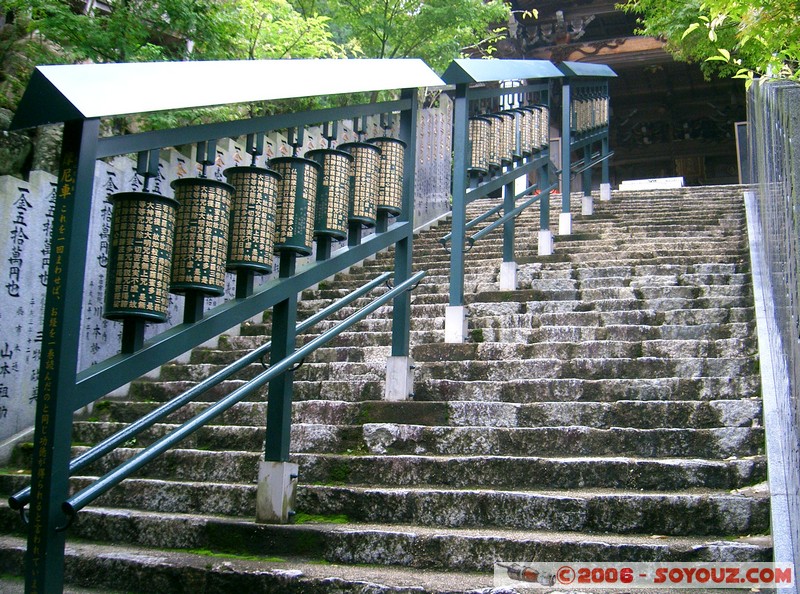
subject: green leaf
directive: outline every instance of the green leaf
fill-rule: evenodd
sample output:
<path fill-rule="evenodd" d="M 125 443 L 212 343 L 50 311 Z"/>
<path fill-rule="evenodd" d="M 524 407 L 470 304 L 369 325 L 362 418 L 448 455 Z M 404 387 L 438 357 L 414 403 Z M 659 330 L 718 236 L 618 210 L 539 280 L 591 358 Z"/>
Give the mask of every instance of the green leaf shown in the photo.
<path fill-rule="evenodd" d="M 690 25 L 684 32 L 681 38 L 682 40 L 686 38 L 687 36 L 700 27 L 699 23 L 695 22 Z"/>

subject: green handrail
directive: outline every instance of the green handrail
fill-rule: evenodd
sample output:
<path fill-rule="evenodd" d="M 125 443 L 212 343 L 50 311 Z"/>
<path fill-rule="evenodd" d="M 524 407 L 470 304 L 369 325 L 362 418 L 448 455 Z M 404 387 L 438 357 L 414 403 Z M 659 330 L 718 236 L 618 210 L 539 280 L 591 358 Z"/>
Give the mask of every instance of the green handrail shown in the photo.
<path fill-rule="evenodd" d="M 425 275 L 424 271 L 416 274 L 375 299 L 370 303 L 352 314 L 340 323 L 295 351 L 292 355 L 275 364 L 177 428 L 172 431 L 71 497 L 62 504 L 62 510 L 72 520 L 78 511 L 102 495 L 156 457 L 226 411 L 275 377 L 287 371 L 310 354 L 400 294 L 414 288 Z"/>
<path fill-rule="evenodd" d="M 262 357 L 271 350 L 271 341 L 258 347 L 243 357 L 195 385 L 182 394 L 163 404 L 125 428 L 114 434 L 72 460 L 68 468 L 70 476 L 112 451 L 124 442 L 128 441 L 175 411 L 199 397 L 207 391 Z M 313 315 L 296 326 L 296 333 L 298 334 L 310 328 L 387 281 L 392 277 L 392 273 L 386 272 Z M 8 501 L 11 509 L 22 510 L 30 500 L 31 487 L 29 486 L 11 496 Z"/>

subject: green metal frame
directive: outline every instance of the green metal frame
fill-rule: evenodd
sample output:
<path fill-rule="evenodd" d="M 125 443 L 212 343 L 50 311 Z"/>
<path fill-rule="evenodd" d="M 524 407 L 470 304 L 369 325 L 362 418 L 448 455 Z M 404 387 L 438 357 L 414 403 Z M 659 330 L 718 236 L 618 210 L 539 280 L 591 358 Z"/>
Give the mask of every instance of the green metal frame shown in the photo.
<path fill-rule="evenodd" d="M 503 262 L 514 262 L 515 217 L 525 208 L 541 199 L 540 227 L 544 230 L 549 229 L 549 195 L 556 185 L 550 185 L 548 168 L 550 163 L 549 146 L 531 156 L 518 158 L 490 178 L 482 180 L 471 187 L 467 168 L 471 149 L 468 140 L 469 118 L 473 102 L 496 99 L 528 93 L 538 94 L 549 108 L 551 102 L 553 81 L 564 76 L 551 62 L 538 60 L 495 60 L 461 59 L 452 62 L 441 78 L 449 84 L 455 84 L 453 138 L 454 154 L 453 177 L 452 232 L 440 240 L 444 244 L 450 242 L 451 261 L 449 306 L 464 306 L 464 259 L 469 247 L 486 233 L 480 232 L 467 239 L 466 231 L 503 209 L 505 215 L 493 223 L 493 228 L 502 224 L 504 228 Z M 468 222 L 466 218 L 466 205 L 503 188 L 502 204 Z M 529 187 L 519 195 L 515 194 L 514 181 L 532 171 L 539 171 L 539 183 Z M 540 194 L 519 207 L 516 200 L 539 188 Z M 500 83 L 510 84 L 500 88 Z"/>
<path fill-rule="evenodd" d="M 36 413 L 26 568 L 26 592 L 62 592 L 65 536 L 70 517 L 64 508 L 69 489 L 72 418 L 75 411 L 133 379 L 267 309 L 273 308 L 272 369 L 269 407 L 273 411 L 291 402 L 291 369 L 296 331 L 296 294 L 392 245 L 396 247 L 394 283 L 407 289 L 391 294 L 394 301 L 393 356 L 408 356 L 409 346 L 411 264 L 413 225 L 413 189 L 418 87 L 441 86 L 443 82 L 420 60 L 287 60 L 271 61 L 116 64 L 37 67 L 12 123 L 12 130 L 63 121 L 65 125 L 58 182 L 43 331 L 42 357 Z M 293 260 L 285 262 L 288 273 L 253 290 L 245 277 L 237 288 L 237 298 L 215 307 L 194 321 L 187 321 L 148 340 L 130 342 L 132 353 L 118 354 L 77 374 L 81 311 L 95 161 L 113 155 L 153 151 L 159 148 L 389 112 L 401 113 L 400 139 L 406 143 L 403 213 L 377 233 L 332 254 L 329 258 L 296 268 Z M 103 139 L 99 138 L 101 118 L 160 110 L 297 97 L 400 89 L 401 97 L 396 101 L 273 116 Z M 285 409 L 276 428 L 274 419 L 268 419 L 268 431 L 280 439 L 266 444 L 266 459 L 285 460 L 288 431 Z M 151 92 L 149 81 L 159 78 L 159 93 Z"/>
<path fill-rule="evenodd" d="M 562 138 L 561 142 L 562 160 L 562 178 L 561 182 L 562 202 L 561 213 L 570 213 L 571 178 L 581 173 L 584 196 L 591 196 L 592 167 L 601 164 L 601 183 L 609 184 L 609 161 L 613 154 L 609 149 L 609 125 L 604 126 L 586 133 L 576 134 L 571 128 L 571 108 L 572 98 L 587 92 L 593 92 L 609 97 L 609 79 L 618 76 L 608 65 L 571 62 L 563 62 L 557 66 L 564 75 L 562 79 Z M 579 161 L 573 164 L 572 157 L 573 153 L 580 153 Z"/>

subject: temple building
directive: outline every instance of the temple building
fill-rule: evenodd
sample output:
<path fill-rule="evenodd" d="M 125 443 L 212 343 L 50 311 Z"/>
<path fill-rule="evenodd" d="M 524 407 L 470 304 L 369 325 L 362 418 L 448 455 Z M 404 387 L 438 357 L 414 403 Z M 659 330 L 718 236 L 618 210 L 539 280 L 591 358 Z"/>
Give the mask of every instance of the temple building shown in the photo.
<path fill-rule="evenodd" d="M 650 37 L 635 36 L 637 17 L 614 8 L 619 0 L 510 0 L 515 16 L 510 25 L 510 37 L 498 49 L 499 57 L 578 61 L 609 64 L 619 76 L 611 82 L 612 109 L 611 128 L 611 146 L 615 154 L 611 162 L 611 180 L 613 188 L 625 179 L 683 176 L 687 185 L 738 183 L 735 123 L 746 120 L 744 83 L 740 79 L 706 80 L 698 65 L 676 61 L 665 50 L 663 41 Z M 524 14 L 534 9 L 538 11 L 538 19 Z"/>

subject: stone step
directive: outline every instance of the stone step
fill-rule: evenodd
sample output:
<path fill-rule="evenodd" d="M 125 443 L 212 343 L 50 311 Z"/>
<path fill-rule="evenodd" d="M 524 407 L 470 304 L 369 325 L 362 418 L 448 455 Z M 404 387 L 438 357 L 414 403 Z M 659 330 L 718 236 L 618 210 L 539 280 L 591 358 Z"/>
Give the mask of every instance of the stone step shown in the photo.
<path fill-rule="evenodd" d="M 351 452 L 381 454 L 480 455 L 560 456 L 566 451 L 578 456 L 687 457 L 722 459 L 732 456 L 751 456 L 763 453 L 764 430 L 759 427 L 728 427 L 704 429 L 664 428 L 646 429 L 613 427 L 608 429 L 577 426 L 526 427 L 522 428 L 429 426 L 400 423 L 366 423 L 362 425 L 296 424 L 291 427 L 291 452 L 309 452 L 340 453 Z M 265 430 L 262 426 L 241 426 L 207 425 L 183 440 L 180 445 L 185 448 L 227 451 L 259 451 L 263 449 Z M 79 422 L 74 424 L 73 439 L 79 443 L 96 443 L 123 428 L 124 424 L 109 422 Z M 157 424 L 135 438 L 135 445 L 144 446 L 175 429 L 177 425 Z"/>
<path fill-rule="evenodd" d="M 234 587 L 239 591 L 266 594 L 339 594 L 346 592 L 353 594 L 407 594 L 411 591 L 423 594 L 485 593 L 493 584 L 493 574 L 486 572 L 431 571 L 413 568 L 368 565 L 348 566 L 303 557 L 263 554 L 244 557 L 230 553 L 230 548 L 212 552 L 200 546 L 188 551 L 172 548 L 168 550 L 145 547 L 70 543 L 66 546 L 65 561 L 67 569 L 65 594 L 159 592 L 174 594 L 195 594 L 201 587 L 203 592 L 231 592 Z M 19 537 L 0 536 L 0 571 L 6 576 L 21 576 L 24 561 L 25 541 Z M 0 591 L 10 594 L 23 593 L 23 584 L 7 578 L 0 578 Z M 92 588 L 72 589 L 78 585 L 91 584 Z"/>
<path fill-rule="evenodd" d="M 521 403 L 554 401 L 559 402 L 578 402 L 583 401 L 612 402 L 620 400 L 691 400 L 712 401 L 718 399 L 737 399 L 753 397 L 760 395 L 760 377 L 756 375 L 730 377 L 652 378 L 554 379 L 550 378 L 468 381 L 457 379 L 428 379 L 416 382 L 414 399 L 429 401 L 454 400 L 466 400 Z M 303 383 L 295 384 L 299 393 L 303 388 Z"/>
<path fill-rule="evenodd" d="M 423 425 L 518 427 L 545 427 L 577 425 L 598 428 L 625 427 L 648 428 L 680 428 L 748 427 L 761 425 L 761 402 L 753 399 L 703 401 L 617 401 L 612 403 L 592 402 L 549 402 L 522 404 L 512 403 L 465 401 L 433 402 L 399 402 L 377 401 L 353 402 L 322 400 L 295 401 L 292 408 L 292 423 L 308 424 L 349 425 L 361 423 L 405 422 Z M 267 402 L 240 402 L 216 419 L 214 424 L 234 426 L 257 426 L 266 422 Z M 155 403 L 107 401 L 99 420 L 120 423 L 132 423 L 155 408 Z M 169 423 L 184 423 L 207 408 L 208 402 L 189 403 L 163 420 Z"/>
<path fill-rule="evenodd" d="M 758 361 L 753 357 L 719 358 L 683 358 L 667 359 L 656 357 L 634 358 L 576 358 L 571 360 L 549 359 L 486 361 L 475 360 L 461 361 L 431 361 L 417 367 L 418 379 L 447 379 L 458 378 L 463 381 L 507 381 L 526 378 L 567 378 L 586 379 L 623 378 L 657 378 L 738 377 L 758 374 Z M 367 368 L 365 364 L 331 363 L 327 364 L 308 364 L 297 372 L 302 379 L 340 378 L 346 373 L 357 375 L 380 374 L 380 370 Z M 438 351 L 439 345 L 425 345 L 424 349 Z"/>
<path fill-rule="evenodd" d="M 637 458 L 620 456 L 596 457 L 455 456 L 401 455 L 394 456 L 308 453 L 292 453 L 289 460 L 300 465 L 299 480 L 301 484 L 385 486 L 390 487 L 433 487 L 521 490 L 621 489 L 635 491 L 681 492 L 690 489 L 737 490 L 766 480 L 766 460 L 762 455 L 718 460 L 676 458 L 668 459 Z M 174 448 L 137 471 L 137 477 L 202 482 L 253 484 L 257 481 L 258 462 L 263 458 L 263 452 L 219 451 Z M 88 467 L 85 472 L 103 475 L 141 450 L 135 448 L 120 448 Z M 87 446 L 74 446 L 74 458 L 87 450 Z M 22 487 L 22 480 L 18 479 L 13 485 Z M 7 491 L 14 491 L 9 481 Z"/>
<path fill-rule="evenodd" d="M 592 492 L 588 490 L 536 492 L 464 489 L 390 488 L 331 486 L 305 486 L 298 488 L 297 511 L 326 517 L 347 509 L 348 519 L 357 522 L 455 528 L 503 528 L 570 532 L 629 534 L 655 534 L 675 536 L 720 534 L 731 535 L 765 534 L 769 529 L 769 495 L 756 497 L 699 490 L 691 493 L 646 493 L 621 490 Z"/>
<path fill-rule="evenodd" d="M 572 342 L 538 342 L 529 344 L 494 342 L 469 343 L 457 345 L 438 343 L 416 344 L 412 350 L 412 355 L 418 363 L 430 361 L 518 359 L 554 359 L 568 360 L 580 358 L 604 359 L 609 358 L 731 358 L 755 355 L 755 348 L 751 341 L 733 338 L 714 340 L 662 340 L 623 341 L 603 340 Z M 322 347 L 308 357 L 308 363 L 343 362 L 373 362 L 384 363 L 391 354 L 391 346 L 348 345 L 338 342 L 332 346 Z M 249 350 L 223 350 L 204 348 L 192 351 L 190 364 L 229 365 L 249 354 Z"/>
<path fill-rule="evenodd" d="M 186 514 L 158 514 L 139 511 L 93 508 L 82 511 L 81 520 L 71 529 L 78 539 L 164 549 L 204 549 L 248 555 L 282 556 L 299 554 L 337 564 L 372 564 L 434 570 L 491 571 L 495 561 L 530 559 L 532 549 L 536 552 L 536 560 L 541 562 L 576 561 L 593 562 L 646 561 L 765 562 L 771 560 L 771 545 L 766 537 L 728 538 L 721 536 L 695 537 L 645 536 L 497 529 L 460 529 L 433 527 L 348 523 L 310 523 L 298 525 L 277 525 L 257 524 L 248 520 L 217 517 L 199 517 Z"/>

